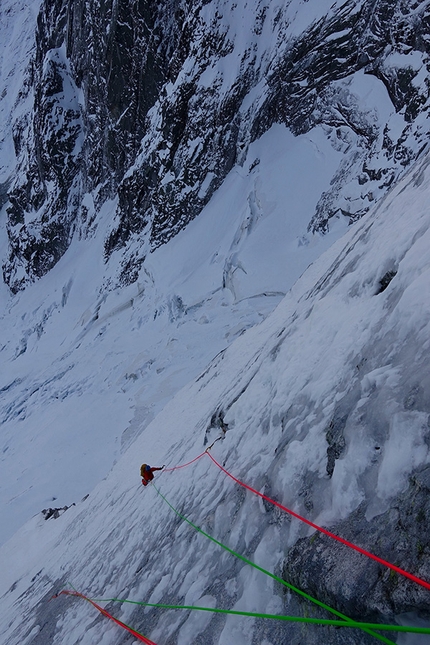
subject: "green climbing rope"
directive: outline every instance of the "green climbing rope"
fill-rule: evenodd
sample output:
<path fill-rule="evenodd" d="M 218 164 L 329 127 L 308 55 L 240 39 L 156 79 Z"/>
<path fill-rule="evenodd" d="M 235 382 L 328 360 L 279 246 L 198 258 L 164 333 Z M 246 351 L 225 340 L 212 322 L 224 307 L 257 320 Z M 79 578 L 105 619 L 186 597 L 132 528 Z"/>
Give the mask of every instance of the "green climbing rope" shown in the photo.
<path fill-rule="evenodd" d="M 310 601 L 318 606 L 335 615 L 347 622 L 351 627 L 353 622 L 350 618 L 334 609 L 284 580 L 280 577 L 270 572 L 243 556 L 239 554 L 204 531 L 183 515 L 178 510 L 174 508 L 157 487 L 152 483 L 153 487 L 157 493 L 174 512 L 180 518 L 191 526 L 197 531 L 225 550 L 252 567 L 256 569 Z M 360 625 L 360 629 L 388 645 L 395 645 L 395 643 L 384 636 L 376 633 L 371 629 Z"/>
<path fill-rule="evenodd" d="M 179 609 L 209 612 L 228 615 L 233 615 L 265 619 L 278 620 L 288 622 L 292 622 L 341 627 L 376 629 L 382 631 L 389 631 L 407 633 L 430 634 L 430 628 L 424 628 L 394 625 L 390 624 L 367 623 L 355 621 L 347 622 L 343 620 L 324 619 L 305 617 L 300 617 L 235 610 L 231 610 L 214 608 L 191 605 L 180 605 L 148 603 L 126 599 L 110 598 L 105 599 L 91 599 L 95 602 L 102 602 L 109 603 L 113 602 L 126 603 L 145 607 L 175 610 Z"/>

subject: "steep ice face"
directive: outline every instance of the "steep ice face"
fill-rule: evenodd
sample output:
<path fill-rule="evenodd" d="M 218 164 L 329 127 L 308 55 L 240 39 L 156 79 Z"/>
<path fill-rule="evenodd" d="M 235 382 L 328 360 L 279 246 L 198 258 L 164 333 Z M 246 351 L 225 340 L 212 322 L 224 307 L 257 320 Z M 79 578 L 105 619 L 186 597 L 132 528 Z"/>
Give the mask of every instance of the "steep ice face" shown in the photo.
<path fill-rule="evenodd" d="M 215 446 L 214 453 L 234 474 L 310 518 L 369 548 L 429 579 L 427 538 L 429 445 L 427 157 L 386 197 L 427 140 L 427 2 L 309 2 L 175 4 L 171 2 L 141 3 L 123 16 L 124 5 L 106 5 L 96 15 L 89 4 L 43 5 L 35 44 L 32 26 L 40 4 L 2 4 L 0 23 L 8 49 L 1 53 L 2 160 L 0 184 L 0 249 L 9 286 L 27 290 L 12 298 L 5 285 L 0 289 L 1 315 L 2 527 L 4 540 L 35 515 L 1 550 L 2 619 L 8 644 L 119 642 L 116 628 L 94 620 L 92 609 L 66 600 L 46 602 L 67 580 L 88 594 L 183 602 L 300 614 L 301 603 L 184 527 L 149 489 L 143 493 L 137 473 L 143 460 L 174 465 L 191 459 L 218 436 L 221 420 L 229 431 Z M 405 612 L 429 612 L 423 591 L 354 559 L 235 487 L 205 458 L 189 469 L 159 479 L 162 490 L 177 508 L 230 547 L 349 613 L 387 620 Z M 302 643 L 302 630 L 231 617 L 226 620 L 154 610 L 139 612 L 131 606 L 111 609 L 157 641 L 189 642 L 194 637 L 216 643 Z M 356 643 L 358 634 L 311 628 L 305 642 Z M 381 206 L 320 259 L 320 254 L 378 200 Z M 71 506 L 45 522 L 39 510 Z M 34 75 L 23 79 L 31 51 Z M 142 97 L 141 82 L 153 89 Z M 28 284 L 51 267 L 41 281 Z"/>
<path fill-rule="evenodd" d="M 382 557 L 399 559 L 417 575 L 429 580 L 427 526 L 430 449 L 429 441 L 430 373 L 428 368 L 430 232 L 428 207 L 430 164 L 426 155 L 376 208 L 313 263 L 264 322 L 244 332 L 163 408 L 89 497 L 53 521 L 37 516 L 2 549 L 2 611 L 8 617 L 6 639 L 12 645 L 30 637 L 33 644 L 101 640 L 107 645 L 118 641 L 117 627 L 96 619 L 90 606 L 67 599 L 47 604 L 47 599 L 69 581 L 92 597 L 119 597 L 150 602 L 196 604 L 292 615 L 317 611 L 275 585 L 272 580 L 217 547 L 178 518 L 152 488 L 142 490 L 137 477 L 141 461 L 173 466 L 187 462 L 203 451 L 207 441 L 219 435 L 220 418 L 226 434 L 212 449 L 215 458 L 237 477 L 317 523 L 334 528 Z M 239 553 L 353 615 L 379 621 L 408 620 L 402 614 L 419 610 L 428 618 L 427 591 L 398 576 L 395 580 L 379 566 L 311 534 L 308 528 L 241 489 L 204 456 L 189 467 L 159 476 L 156 483 L 172 505 L 198 526 Z M 233 642 L 292 642 L 353 644 L 358 633 L 326 627 L 284 625 L 236 617 L 203 619 L 197 614 L 179 613 L 110 603 L 111 612 L 158 643 L 203 640 L 224 645 Z M 361 633 L 360 644 L 374 642 L 370 635 Z M 414 637 L 403 636 L 400 642 L 411 645 Z"/>

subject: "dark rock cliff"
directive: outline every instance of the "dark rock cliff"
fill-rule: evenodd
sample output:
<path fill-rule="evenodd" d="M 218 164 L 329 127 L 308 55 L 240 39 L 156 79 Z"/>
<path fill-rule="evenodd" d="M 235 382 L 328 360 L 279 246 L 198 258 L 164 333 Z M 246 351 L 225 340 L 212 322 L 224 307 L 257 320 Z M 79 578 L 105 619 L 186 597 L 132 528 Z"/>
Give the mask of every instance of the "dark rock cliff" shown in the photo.
<path fill-rule="evenodd" d="M 178 3 L 173 0 L 162 2 L 110 2 L 96 3 L 55 1 L 47 0 L 42 3 L 37 23 L 35 52 L 29 67 L 27 83 L 22 92 L 22 101 L 30 101 L 31 108 L 15 121 L 13 132 L 18 163 L 15 180 L 9 192 L 8 225 L 10 256 L 4 268 L 4 278 L 14 292 L 25 286 L 28 279 L 41 276 L 51 269 L 66 250 L 76 230 L 86 236 L 95 222 L 87 219 L 88 209 L 83 197 L 90 193 L 97 209 L 106 199 L 114 196 L 125 171 L 134 160 L 145 130 L 145 119 L 169 73 L 170 64 L 181 27 L 181 17 L 176 11 Z"/>
<path fill-rule="evenodd" d="M 326 232 L 331 217 L 340 211 L 352 221 L 362 216 L 373 202 L 382 196 L 425 145 L 429 135 L 425 120 L 429 108 L 428 61 L 430 30 L 430 9 L 425 1 L 350 0 L 297 35 L 290 32 L 289 2 L 277 11 L 265 0 L 247 8 L 246 48 L 238 52 L 237 25 L 241 25 L 240 6 L 220 1 L 150 0 L 93 3 L 44 0 L 38 17 L 36 46 L 21 99 L 28 106 L 15 121 L 13 134 L 18 163 L 9 192 L 8 225 L 10 252 L 2 270 L 6 282 L 14 292 L 52 268 L 70 244 L 73 235 L 89 235 L 97 222 L 97 210 L 106 199 L 118 197 L 117 213 L 105 242 L 105 259 L 120 253 L 119 284 L 134 281 L 148 251 L 169 240 L 199 213 L 234 165 L 243 163 L 249 143 L 263 134 L 275 122 L 284 123 L 297 135 L 323 123 L 330 140 L 346 154 L 328 192 L 322 195 L 309 229 Z M 396 110 L 403 118 L 403 126 L 396 129 L 384 128 L 349 87 L 350 79 L 361 70 L 382 80 Z"/>

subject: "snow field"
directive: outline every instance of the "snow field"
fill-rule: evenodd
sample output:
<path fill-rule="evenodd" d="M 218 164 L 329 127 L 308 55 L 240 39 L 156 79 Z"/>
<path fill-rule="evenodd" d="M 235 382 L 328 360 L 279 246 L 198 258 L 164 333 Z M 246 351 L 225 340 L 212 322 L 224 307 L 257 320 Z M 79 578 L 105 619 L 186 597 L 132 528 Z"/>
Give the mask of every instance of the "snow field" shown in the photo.
<path fill-rule="evenodd" d="M 200 216 L 168 244 L 149 255 L 136 284 L 111 293 L 106 287 L 117 260 L 103 265 L 103 246 L 117 203 L 106 203 L 90 240 L 77 240 L 50 274 L 14 298 L 0 288 L 2 337 L 0 386 L 2 431 L 0 489 L 2 514 L 0 561 L 0 614 L 6 644 L 46 645 L 48 635 L 63 645 L 119 644 L 118 628 L 102 618 L 86 603 L 71 598 L 47 602 L 53 592 L 70 583 L 89 595 L 231 607 L 273 613 L 295 608 L 291 594 L 282 595 L 274 583 L 209 542 L 174 515 L 152 488 L 142 489 L 138 474 L 142 461 L 173 466 L 193 459 L 218 432 L 208 428 L 213 414 L 222 412 L 229 431 L 212 452 L 232 473 L 319 524 L 328 525 L 347 516 L 365 499 L 369 519 L 387 509 L 394 494 L 404 489 L 411 470 L 429 464 L 428 417 L 413 404 L 428 383 L 429 279 L 428 160 L 424 157 L 374 213 L 347 232 L 345 220 L 337 219 L 327 237 L 312 236 L 305 229 L 319 199 L 343 161 L 345 142 L 333 147 L 320 127 L 297 139 L 278 124 L 251 146 L 242 166 L 236 166 Z M 156 484 L 174 506 L 206 531 L 269 570 L 279 572 L 287 548 L 312 530 L 278 513 L 238 488 L 205 457 L 187 469 L 157 476 Z M 181 645 L 206 632 L 218 645 L 249 644 L 253 638 L 265 645 L 277 645 L 281 627 L 262 628 L 257 620 L 114 605 L 115 615 L 161 644 L 173 637 Z M 358 73 L 348 87 L 363 110 L 395 132 L 404 129 L 404 116 L 394 113 L 381 82 Z M 209 86 L 220 77 L 226 89 L 241 62 L 241 38 L 251 27 L 242 1 L 223 15 L 224 26 L 237 46 L 216 71 L 209 67 L 199 82 Z M 305 14 L 298 0 L 289 3 L 292 36 L 344 2 L 309 3 Z M 342 413 L 348 416 L 344 431 L 345 445 L 330 478 L 327 472 L 327 429 Z M 56 520 L 43 521 L 40 509 L 77 503 Z M 1 177 L 6 178 L 13 163 L 10 137 L 2 149 L 7 151 Z M 7 253 L 3 210 L 0 214 L 0 255 Z M 352 204 L 361 189 L 352 181 L 345 205 Z M 388 272 L 396 273 L 386 290 L 378 294 L 380 282 Z M 262 86 L 244 100 L 243 110 L 250 109 Z M 267 45 L 263 37 L 253 51 L 258 61 Z M 12 59 L 2 59 L 2 79 L 11 71 Z M 404 634 L 397 643 L 411 645 L 419 639 Z M 10 106 L 20 78 L 4 100 Z M 272 2 L 268 11 L 273 21 L 279 3 Z M 95 213 L 92 197 L 88 195 L 89 218 Z M 422 62 L 414 57 L 413 63 L 418 73 Z"/>
<path fill-rule="evenodd" d="M 201 451 L 208 422 L 215 410 L 224 410 L 228 430 L 223 441 L 215 443 L 213 455 L 238 477 L 263 491 L 269 488 L 273 497 L 322 525 L 345 516 L 363 500 L 364 480 L 377 474 L 382 484 L 374 493 L 382 509 L 399 484 L 399 475 L 430 461 L 428 447 L 421 443 L 423 416 L 406 410 L 410 438 L 400 432 L 400 404 L 409 388 L 398 376 L 397 364 L 406 345 L 418 354 L 428 332 L 427 308 L 422 319 L 427 322 L 414 330 L 414 336 L 401 337 L 409 315 L 396 291 L 411 298 L 429 256 L 417 255 L 415 247 L 428 234 L 424 227 L 427 192 L 425 180 L 416 191 L 412 172 L 379 209 L 343 237 L 303 275 L 290 294 L 264 322 L 241 336 L 196 380 L 179 391 L 156 416 L 85 502 L 71 509 L 54 522 L 38 521 L 38 527 L 32 526 L 27 538 L 42 541 L 57 526 L 60 535 L 49 548 L 50 560 L 44 564 L 43 576 L 52 582 L 73 575 L 72 583 L 92 596 L 142 598 L 152 602 L 183 598 L 183 602 L 229 602 L 230 606 L 269 612 L 282 606 L 275 586 L 205 541 L 203 537 L 179 521 L 152 489 L 142 490 L 135 475 L 143 459 L 172 466 L 189 461 Z M 282 560 L 283 549 L 310 530 L 285 518 L 278 518 L 250 494 L 241 491 L 204 456 L 190 467 L 157 477 L 156 484 L 172 505 L 203 529 L 236 550 L 273 571 Z M 342 401 L 352 379 L 360 390 L 355 409 L 371 408 L 373 392 L 389 401 L 394 414 L 381 443 L 382 459 L 372 460 L 370 445 L 357 452 L 354 434 L 347 435 L 347 446 L 330 479 L 325 474 L 326 445 L 323 438 L 336 404 Z M 243 642 L 253 634 L 252 621 L 228 618 L 222 625 L 214 618 L 146 610 L 141 614 L 131 607 L 115 606 L 115 615 L 160 643 L 179 629 L 180 642 L 209 627 L 220 643 Z M 58 628 L 62 644 L 69 645 L 76 640 L 76 611 L 83 623 L 95 617 L 76 605 L 67 609 Z M 393 247 L 398 255 L 397 275 L 383 293 L 376 294 L 381 267 L 392 261 Z M 21 590 L 33 574 L 12 541 L 4 548 L 19 561 L 14 564 L 15 577 L 24 576 Z M 311 513 L 305 507 L 300 487 L 313 479 L 317 484 Z M 112 644 L 118 636 L 114 628 L 97 622 L 91 629 Z M 375 353 L 367 357 L 367 373 L 357 376 L 357 361 L 369 347 Z M 407 220 L 402 216 L 412 189 L 417 194 Z M 352 434 L 365 431 L 357 416 L 352 415 L 354 422 L 347 430 Z M 392 366 L 371 369 L 373 358 L 392 360 Z M 394 450 L 400 435 L 411 449 Z M 19 587 L 5 598 L 10 603 L 19 593 Z M 305 423 L 313 409 L 316 424 Z M 315 274 L 321 275 L 320 286 L 315 290 Z M 404 643 L 413 643 L 413 637 L 402 637 Z M 429 172 L 423 163 L 424 178 Z M 328 356 L 328 345 L 335 351 Z"/>
<path fill-rule="evenodd" d="M 4 475 L 1 496 L 7 519 L 2 527 L 2 541 L 11 536 L 28 517 L 46 507 L 60 507 L 79 501 L 109 470 L 113 462 L 180 387 L 198 375 L 208 362 L 245 330 L 265 318 L 309 263 L 345 229 L 341 224 L 326 238 L 309 238 L 304 227 L 324 185 L 328 183 L 339 157 L 318 131 L 296 140 L 282 126 L 276 126 L 251 148 L 247 168 L 235 170 L 199 218 L 164 247 L 150 255 L 138 282 L 118 292 L 104 292 L 100 286 L 106 269 L 102 261 L 102 248 L 115 202 L 105 204 L 95 239 L 77 241 L 48 276 L 12 299 L 4 293 L 2 322 L 6 341 L 1 349 L 6 370 L 0 383 L 3 393 L 3 425 L 2 430 Z M 304 201 L 299 199 L 308 170 L 317 176 L 322 175 Z M 247 175 L 246 171 L 258 157 L 260 164 Z M 27 444 L 31 446 L 31 460 L 25 457 Z M 308 238 L 307 246 L 293 241 Z M 292 157 L 297 170 L 292 174 Z M 292 240 L 288 249 L 283 240 Z"/>

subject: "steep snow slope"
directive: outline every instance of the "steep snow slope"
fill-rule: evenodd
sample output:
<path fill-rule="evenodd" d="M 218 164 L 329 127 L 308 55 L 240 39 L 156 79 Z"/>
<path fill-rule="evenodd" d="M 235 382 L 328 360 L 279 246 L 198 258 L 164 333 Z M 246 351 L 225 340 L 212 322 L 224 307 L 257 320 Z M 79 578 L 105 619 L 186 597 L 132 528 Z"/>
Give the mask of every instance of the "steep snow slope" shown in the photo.
<path fill-rule="evenodd" d="M 430 226 L 429 201 L 430 159 L 427 154 L 372 212 L 352 228 L 309 268 L 265 321 L 242 334 L 160 411 L 91 494 L 56 520 L 36 516 L 1 549 L 1 617 L 7 645 L 126 643 L 131 640 L 82 601 L 68 598 L 48 602 L 53 593 L 70 583 L 91 597 L 119 597 L 152 602 L 196 603 L 273 613 L 308 614 L 315 611 L 261 574 L 215 546 L 178 519 L 152 488 L 142 489 L 137 472 L 142 461 L 173 466 L 190 460 L 204 450 L 205 440 L 218 436 L 217 419 L 229 426 L 223 440 L 214 444 L 213 454 L 232 473 L 314 521 L 339 528 L 352 517 L 349 528 L 365 547 L 430 581 L 429 549 L 427 525 L 430 456 L 429 425 L 430 401 L 429 337 L 430 317 Z M 157 484 L 172 505 L 213 536 L 270 571 L 290 577 L 302 576 L 304 586 L 317 586 L 320 600 L 330 599 L 329 580 L 317 577 L 330 555 L 304 525 L 277 512 L 237 486 L 204 457 L 187 468 L 157 476 Z M 264 644 L 369 643 L 375 640 L 363 633 L 326 627 L 283 625 L 234 616 L 226 618 L 111 604 L 111 612 L 158 643 Z M 375 564 L 345 550 L 336 554 L 334 570 L 342 573 L 335 590 L 335 605 L 363 618 L 405 621 L 404 612 L 420 611 L 428 618 L 428 591 L 400 578 L 395 579 Z M 291 553 L 307 550 L 312 554 L 301 563 L 302 571 L 291 570 Z M 404 634 L 396 643 L 426 642 Z M 406 533 L 412 511 L 414 533 Z M 409 507 L 410 500 L 420 501 L 421 507 Z M 316 560 L 311 581 L 305 578 Z M 417 488 L 425 492 L 424 500 L 417 496 Z"/>
<path fill-rule="evenodd" d="M 103 222 L 92 239 L 76 241 L 52 272 L 21 294 L 9 296 L 4 285 L 0 294 L 2 337 L 0 347 L 1 491 L 0 495 L 3 517 L 0 533 L 1 543 L 30 517 L 44 508 L 66 506 L 84 496 L 110 469 L 114 460 L 180 387 L 193 378 L 242 331 L 264 319 L 308 265 L 346 229 L 340 219 L 328 236 L 309 235 L 305 226 L 320 195 L 326 188 L 341 156 L 329 144 L 320 128 L 295 139 L 283 126 L 275 126 L 251 147 L 246 166 L 236 167 L 200 217 L 172 241 L 151 254 L 136 284 L 110 292 L 103 284 L 110 278 L 101 259 L 105 232 L 111 220 L 116 203 L 108 203 L 100 216 Z M 2 252 L 7 247 L 3 234 Z"/>

